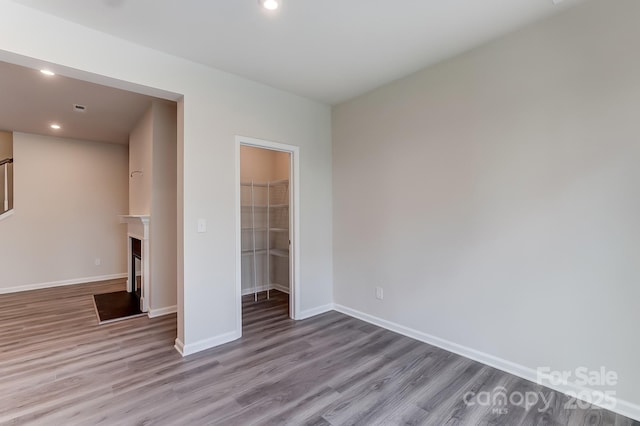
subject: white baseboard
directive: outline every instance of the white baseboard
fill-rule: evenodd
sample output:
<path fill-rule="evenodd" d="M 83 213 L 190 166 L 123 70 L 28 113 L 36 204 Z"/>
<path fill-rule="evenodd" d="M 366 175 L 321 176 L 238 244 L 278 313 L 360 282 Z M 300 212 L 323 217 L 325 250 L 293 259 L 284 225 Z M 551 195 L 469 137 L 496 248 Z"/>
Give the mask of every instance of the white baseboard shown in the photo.
<path fill-rule="evenodd" d="M 1 214 L 0 215 L 0 221 L 1 221 L 8 218 L 14 214 L 14 209 L 11 209 Z"/>
<path fill-rule="evenodd" d="M 178 338 L 176 338 L 174 348 L 178 351 L 180 355 L 184 357 L 185 356 L 184 351 L 184 343 Z"/>
<path fill-rule="evenodd" d="M 269 286 L 264 285 L 262 286 L 258 286 L 257 289 L 251 288 L 246 289 L 242 289 L 242 296 L 244 296 L 254 294 L 254 292 L 263 292 L 268 290 L 269 288 L 270 290 Z"/>
<path fill-rule="evenodd" d="M 167 315 L 176 313 L 177 311 L 177 305 L 172 305 L 174 306 L 170 306 L 161 308 L 153 309 L 149 309 L 148 313 L 148 317 L 150 318 L 154 318 Z"/>
<path fill-rule="evenodd" d="M 334 310 L 350 316 L 417 340 L 440 348 L 459 355 L 506 372 L 537 384 L 538 375 L 536 370 L 453 342 L 389 321 L 335 303 Z M 592 395 L 589 402 L 600 401 L 601 392 L 571 383 L 564 383 L 558 386 L 550 383 L 544 383 L 544 385 L 564 394 L 575 395 Z M 606 409 L 627 417 L 640 421 L 640 406 L 621 399 L 617 399 L 615 406 L 601 406 Z"/>
<path fill-rule="evenodd" d="M 111 280 L 125 278 L 127 278 L 127 273 L 125 273 L 106 275 L 81 278 L 34 284 L 24 285 L 12 287 L 0 288 L 0 294 L 4 294 L 35 290 L 64 286 L 89 283 Z"/>
<path fill-rule="evenodd" d="M 237 331 L 233 331 L 228 333 L 202 340 L 186 345 L 178 339 L 176 339 L 174 347 L 183 357 L 208 349 L 233 341 L 241 337 L 241 332 Z"/>
<path fill-rule="evenodd" d="M 257 292 L 264 292 L 268 290 L 276 290 L 289 294 L 289 288 L 278 284 L 271 284 L 271 286 L 264 285 L 260 286 L 257 287 Z M 247 289 L 243 289 L 242 292 L 242 296 L 244 296 L 254 294 L 254 288 L 249 288 Z"/>
<path fill-rule="evenodd" d="M 615 408 L 610 411 L 612 411 L 637 421 L 640 421 L 640 406 L 636 404 L 631 403 L 625 400 L 617 399 Z"/>
<path fill-rule="evenodd" d="M 291 294 L 290 293 L 289 287 L 284 286 L 279 284 L 272 284 L 271 289 L 274 289 L 287 294 Z"/>
<path fill-rule="evenodd" d="M 334 310 L 334 304 L 331 303 L 326 305 L 301 311 L 296 319 L 297 320 L 302 320 L 316 316 Z"/>

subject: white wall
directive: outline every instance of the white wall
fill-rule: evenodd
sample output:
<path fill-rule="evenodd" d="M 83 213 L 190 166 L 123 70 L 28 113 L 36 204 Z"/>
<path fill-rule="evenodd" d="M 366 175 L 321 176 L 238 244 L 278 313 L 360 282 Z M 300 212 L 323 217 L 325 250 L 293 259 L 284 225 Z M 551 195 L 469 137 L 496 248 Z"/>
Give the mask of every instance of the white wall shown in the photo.
<path fill-rule="evenodd" d="M 289 179 L 290 165 L 290 154 L 286 153 L 277 153 L 275 160 L 274 171 L 275 169 L 275 180 L 280 180 Z"/>
<path fill-rule="evenodd" d="M 127 169 L 128 155 L 126 146 L 14 133 L 15 210 L 12 216 L 0 222 L 0 292 L 16 291 L 48 283 L 71 281 L 83 281 L 88 278 L 126 274 L 126 227 L 120 224 L 117 216 L 127 212 Z M 101 265 L 95 266 L 95 258 L 101 258 Z"/>
<path fill-rule="evenodd" d="M 640 339 L 636 330 L 640 320 L 640 197 L 638 192 L 640 147 L 640 57 L 638 53 L 640 1 L 620 0 L 613 2 L 593 1 L 458 57 L 388 85 L 333 109 L 334 223 L 334 291 L 336 304 L 505 360 L 527 370 L 545 366 L 571 371 L 580 366 L 596 369 L 603 366 L 620 374 L 617 396 L 628 403 L 640 404 Z M 374 299 L 375 285 L 384 287 L 384 301 Z"/>
<path fill-rule="evenodd" d="M 153 114 L 151 105 L 136 124 L 129 137 L 129 215 L 151 215 L 153 174 Z"/>
<path fill-rule="evenodd" d="M 7 0 L 0 0 L 0 59 L 38 66 L 46 61 L 66 67 L 51 66 L 65 75 L 76 75 L 127 88 L 133 83 L 144 93 L 157 94 L 152 88 L 184 95 L 179 123 L 185 132 L 179 136 L 178 157 L 182 160 L 178 167 L 178 200 L 179 210 L 178 245 L 181 261 L 178 266 L 178 294 L 183 306 L 178 307 L 178 343 L 186 345 L 185 352 L 194 351 L 238 337 L 240 332 L 237 313 L 240 308 L 236 302 L 235 183 L 235 135 L 242 135 L 300 146 L 301 179 L 300 245 L 301 255 L 301 310 L 308 311 L 332 302 L 331 139 L 330 107 L 194 63 L 133 44 L 39 12 Z M 197 233 L 197 218 L 203 218 L 216 225 L 203 234 Z M 51 34 L 55 34 L 56 43 L 49 43 Z M 105 76 L 119 81 L 101 79 L 94 75 Z"/>
<path fill-rule="evenodd" d="M 242 182 L 248 182 L 252 181 L 259 182 L 265 182 L 277 180 L 288 179 L 290 166 L 289 153 L 247 146 L 240 146 L 240 153 L 241 159 L 240 178 Z"/>
<path fill-rule="evenodd" d="M 12 132 L 4 131 L 0 131 L 0 160 L 12 157 Z"/>

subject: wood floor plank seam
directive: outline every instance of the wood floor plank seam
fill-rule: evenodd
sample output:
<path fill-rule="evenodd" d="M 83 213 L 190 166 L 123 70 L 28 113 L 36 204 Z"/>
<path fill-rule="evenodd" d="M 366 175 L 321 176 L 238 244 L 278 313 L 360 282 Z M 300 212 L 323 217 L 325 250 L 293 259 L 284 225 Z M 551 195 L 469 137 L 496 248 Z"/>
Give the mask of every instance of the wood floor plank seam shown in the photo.
<path fill-rule="evenodd" d="M 98 326 L 91 295 L 123 290 L 125 280 L 111 281 L 0 295 L 0 423 L 54 425 L 178 425 L 380 425 L 414 424 L 419 425 L 606 425 L 619 426 L 640 425 L 617 414 L 592 407 L 568 410 L 567 396 L 460 356 L 333 311 L 300 322 L 288 319 L 288 295 L 276 291 L 255 303 L 252 296 L 243 298 L 243 338 L 183 359 L 173 348 L 176 332 L 176 314 L 151 319 L 144 317 Z M 511 392 L 540 392 L 552 403 L 546 408 L 540 402 L 530 410 L 510 406 L 506 412 L 497 412 L 490 407 L 466 405 L 463 396 L 466 392 L 490 392 L 501 386 Z"/>

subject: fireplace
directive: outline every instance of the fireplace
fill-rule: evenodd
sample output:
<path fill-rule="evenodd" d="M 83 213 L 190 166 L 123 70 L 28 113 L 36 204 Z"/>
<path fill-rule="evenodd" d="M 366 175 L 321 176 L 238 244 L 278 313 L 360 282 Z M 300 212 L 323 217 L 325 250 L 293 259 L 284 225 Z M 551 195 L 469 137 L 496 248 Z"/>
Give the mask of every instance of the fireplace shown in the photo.
<path fill-rule="evenodd" d="M 132 215 L 128 216 L 120 216 L 121 222 L 127 224 L 128 244 L 127 242 L 128 262 L 128 274 L 127 291 L 136 294 L 140 300 L 140 310 L 143 312 L 148 312 L 150 288 L 149 235 L 149 228 L 150 216 Z"/>

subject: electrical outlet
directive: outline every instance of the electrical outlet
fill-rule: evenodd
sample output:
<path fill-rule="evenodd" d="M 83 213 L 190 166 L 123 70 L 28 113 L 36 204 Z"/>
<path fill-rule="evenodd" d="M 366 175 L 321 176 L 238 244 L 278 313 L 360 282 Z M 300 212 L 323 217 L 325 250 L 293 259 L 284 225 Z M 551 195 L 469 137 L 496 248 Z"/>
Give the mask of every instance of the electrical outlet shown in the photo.
<path fill-rule="evenodd" d="M 383 288 L 381 287 L 376 287 L 375 295 L 377 299 L 382 300 L 383 300 Z"/>
<path fill-rule="evenodd" d="M 95 258 L 94 262 L 95 266 L 100 266 L 101 264 L 101 259 L 99 258 Z"/>

